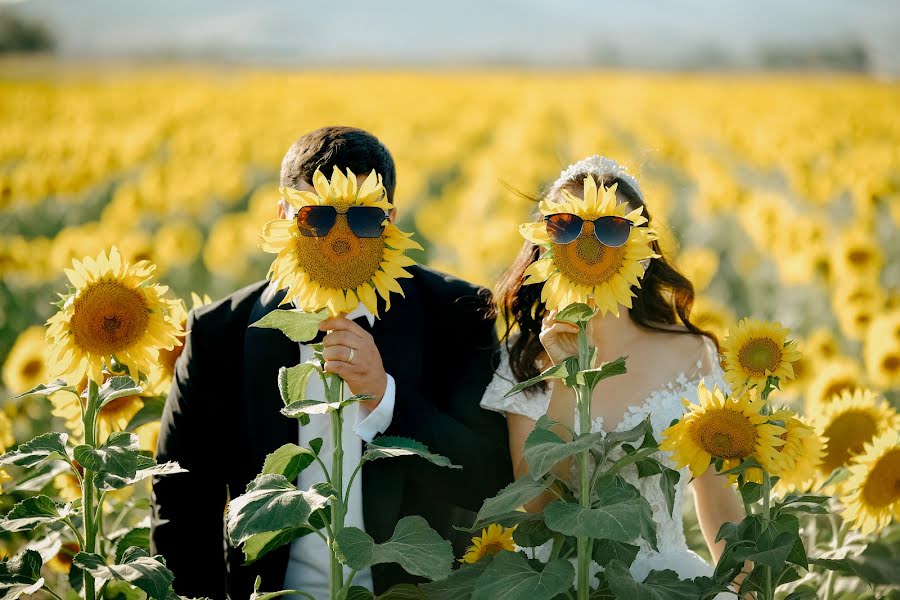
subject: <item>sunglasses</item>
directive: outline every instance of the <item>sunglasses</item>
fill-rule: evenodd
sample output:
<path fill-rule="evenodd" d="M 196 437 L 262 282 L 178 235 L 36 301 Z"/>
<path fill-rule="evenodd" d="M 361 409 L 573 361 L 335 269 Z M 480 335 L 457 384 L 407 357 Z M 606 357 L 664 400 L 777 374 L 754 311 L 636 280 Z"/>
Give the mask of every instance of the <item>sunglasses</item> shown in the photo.
<path fill-rule="evenodd" d="M 625 244 L 629 237 L 633 222 L 623 217 L 607 215 L 588 221 L 593 223 L 594 234 L 601 243 L 610 247 L 619 247 Z M 570 213 L 558 213 L 545 216 L 547 234 L 551 241 L 557 244 L 566 244 L 570 243 L 579 237 L 582 231 L 585 220 L 578 216 Z"/>
<path fill-rule="evenodd" d="M 360 238 L 377 238 L 382 236 L 387 215 L 381 208 L 372 206 L 351 206 L 340 214 L 346 214 L 347 221 L 350 229 L 354 235 Z M 307 237 L 325 237 L 336 223 L 338 212 L 334 206 L 305 206 L 299 209 L 295 219 L 301 234 Z"/>

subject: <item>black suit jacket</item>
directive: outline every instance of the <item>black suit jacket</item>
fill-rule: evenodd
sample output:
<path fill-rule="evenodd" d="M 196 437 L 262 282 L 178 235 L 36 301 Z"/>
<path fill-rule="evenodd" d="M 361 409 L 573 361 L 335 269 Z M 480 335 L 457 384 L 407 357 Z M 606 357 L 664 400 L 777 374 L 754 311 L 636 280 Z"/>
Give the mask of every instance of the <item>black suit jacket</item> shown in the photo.
<path fill-rule="evenodd" d="M 190 313 L 185 344 L 165 406 L 157 448 L 158 461 L 176 461 L 190 472 L 153 478 L 152 552 L 162 554 L 175 575 L 174 590 L 184 596 L 248 599 L 256 575 L 262 575 L 262 590 L 280 590 L 288 564 L 289 544 L 281 546 L 250 566 L 244 566 L 241 548 L 231 548 L 224 533 L 223 512 L 228 498 L 238 496 L 261 470 L 266 456 L 285 443 L 297 443 L 297 422 L 278 413 L 283 404 L 277 389 L 277 371 L 299 363 L 299 347 L 278 330 L 247 327 L 278 306 L 285 292 L 274 293 L 264 280 Z M 420 514 L 461 553 L 467 541 L 452 525 L 468 525 L 484 500 L 513 480 L 505 421 L 501 415 L 481 409 L 478 402 L 492 376 L 497 345 L 493 319 L 487 317 L 489 294 L 471 284 L 417 265 L 409 269 L 414 277 L 400 280 L 405 296 L 392 298 L 393 305 L 371 329 L 386 370 L 396 381 L 394 418 L 384 434 L 414 438 L 464 469 L 442 469 L 413 456 L 367 462 L 361 471 L 366 531 L 379 543 L 389 538 L 400 517 Z M 371 568 L 376 594 L 397 583 L 422 581 L 387 563 Z"/>

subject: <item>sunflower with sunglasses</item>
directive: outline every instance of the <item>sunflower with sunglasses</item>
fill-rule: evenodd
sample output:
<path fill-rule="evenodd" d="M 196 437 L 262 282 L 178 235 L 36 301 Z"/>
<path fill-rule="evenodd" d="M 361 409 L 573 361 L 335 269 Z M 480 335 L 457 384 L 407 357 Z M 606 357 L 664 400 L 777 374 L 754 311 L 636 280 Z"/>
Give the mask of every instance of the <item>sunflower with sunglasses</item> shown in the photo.
<path fill-rule="evenodd" d="M 404 253 L 412 249 L 423 249 L 408 233 L 402 232 L 388 218 L 393 205 L 388 201 L 381 177 L 373 170 L 360 185 L 356 176 L 348 167 L 346 175 L 335 166 L 330 181 L 317 169 L 312 178 L 314 191 L 300 191 L 287 187 L 280 187 L 280 194 L 295 214 L 293 218 L 272 220 L 263 227 L 260 249 L 277 255 L 266 276 L 279 288 L 288 290 L 280 304 L 295 303 L 303 312 L 314 312 L 326 307 L 332 315 L 351 312 L 361 302 L 377 317 L 377 295 L 381 296 L 390 309 L 390 292 L 403 293 L 397 279 L 413 276 L 403 268 L 416 263 Z"/>
<path fill-rule="evenodd" d="M 525 270 L 525 284 L 543 283 L 541 299 L 549 309 L 561 309 L 574 303 L 587 303 L 592 297 L 602 317 L 608 312 L 619 316 L 619 304 L 631 308 L 632 286 L 639 286 L 644 270 L 640 262 L 659 257 L 649 244 L 658 237 L 655 230 L 646 225 L 648 221 L 642 214 L 643 206 L 629 212 L 627 203 L 618 204 L 616 196 L 617 183 L 598 188 L 593 176 L 584 177 L 583 198 L 578 198 L 563 188 L 561 201 L 545 199 L 538 205 L 542 216 L 539 221 L 520 225 L 520 232 L 523 237 L 544 249 L 540 257 Z"/>

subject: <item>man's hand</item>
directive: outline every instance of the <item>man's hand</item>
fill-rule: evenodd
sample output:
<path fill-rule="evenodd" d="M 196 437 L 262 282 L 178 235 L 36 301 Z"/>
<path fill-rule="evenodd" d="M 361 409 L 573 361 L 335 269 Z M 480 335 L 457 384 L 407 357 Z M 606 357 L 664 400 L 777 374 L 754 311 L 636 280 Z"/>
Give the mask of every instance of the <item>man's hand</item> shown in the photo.
<path fill-rule="evenodd" d="M 330 331 L 323 338 L 325 366 L 325 371 L 339 376 L 347 383 L 350 390 L 354 395 L 373 395 L 373 400 L 361 402 L 369 411 L 374 411 L 384 395 L 387 385 L 387 375 L 384 369 L 381 357 L 372 337 L 368 332 L 353 321 L 340 316 L 323 320 L 318 327 L 322 331 Z"/>

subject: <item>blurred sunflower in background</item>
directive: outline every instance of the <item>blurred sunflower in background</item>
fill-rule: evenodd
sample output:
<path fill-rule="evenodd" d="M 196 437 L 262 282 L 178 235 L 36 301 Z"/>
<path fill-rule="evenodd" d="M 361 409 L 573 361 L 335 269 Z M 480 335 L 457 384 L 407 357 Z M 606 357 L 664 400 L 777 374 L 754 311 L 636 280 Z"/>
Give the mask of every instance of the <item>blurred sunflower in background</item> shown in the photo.
<path fill-rule="evenodd" d="M 460 562 L 473 564 L 481 560 L 487 556 L 496 554 L 502 551 L 515 552 L 515 543 L 512 536 L 516 527 L 505 528 L 499 524 L 493 523 L 487 528 L 482 530 L 481 536 L 472 537 L 472 545 L 468 548 Z"/>
<path fill-rule="evenodd" d="M 609 246 L 601 243 L 586 222 L 576 240 L 565 244 L 555 243 L 548 232 L 548 223 L 544 220 L 519 225 L 520 234 L 527 240 L 543 248 L 542 255 L 525 270 L 524 284 L 543 283 L 541 299 L 550 308 L 560 309 L 577 302 L 588 303 L 592 298 L 603 317 L 607 312 L 619 316 L 619 306 L 632 307 L 632 286 L 639 287 L 644 271 L 640 261 L 658 257 L 649 244 L 659 238 L 656 229 L 640 226 L 648 223 L 648 219 L 642 215 L 643 207 L 629 211 L 627 202 L 617 203 L 616 192 L 618 183 L 598 188 L 592 176 L 587 175 L 583 183 L 583 198 L 578 198 L 565 189 L 561 191 L 563 198 L 560 202 L 544 198 L 538 206 L 543 217 L 562 213 L 571 214 L 588 221 L 607 216 L 622 217 L 633 224 L 626 242 L 620 246 Z"/>
<path fill-rule="evenodd" d="M 188 312 L 183 301 L 179 299 L 172 306 L 170 318 L 179 328 L 178 338 L 181 343 L 170 349 L 160 348 L 158 361 L 150 372 L 145 393 L 152 395 L 163 395 L 167 394 L 174 376 L 175 364 L 183 350 L 185 337 L 189 333 L 186 329 Z M 191 292 L 192 310 L 211 303 L 212 299 L 206 294 L 201 296 L 195 292 Z"/>
<path fill-rule="evenodd" d="M 848 466 L 853 457 L 863 452 L 865 444 L 886 431 L 894 431 L 900 428 L 900 416 L 895 409 L 891 407 L 885 399 L 869 389 L 856 389 L 852 391 L 845 390 L 813 415 L 815 426 L 825 445 L 825 453 L 819 465 L 817 480 L 821 483 L 825 481 L 835 469 Z M 835 490 L 844 490 L 844 482 L 838 482 L 835 486 Z"/>
<path fill-rule="evenodd" d="M 743 460 L 752 456 L 768 469 L 777 464 L 779 458 L 777 448 L 786 443 L 780 436 L 786 431 L 784 427 L 768 422 L 767 417 L 759 413 L 765 403 L 754 387 L 738 395 L 726 396 L 717 385 L 710 391 L 702 380 L 697 388 L 698 404 L 694 404 L 682 397 L 682 404 L 689 410 L 679 421 L 662 432 L 659 449 L 673 453 L 671 457 L 678 467 L 689 466 L 695 479 L 704 473 L 713 459 L 722 459 L 724 471 L 736 466 Z"/>
<path fill-rule="evenodd" d="M 416 263 L 404 253 L 422 247 L 388 220 L 387 213 L 394 207 L 387 199 L 381 177 L 373 170 L 360 185 L 355 174 L 348 168 L 345 174 L 335 166 L 330 180 L 317 170 L 313 176 L 314 192 L 282 187 L 280 191 L 285 201 L 297 211 L 305 207 L 332 206 L 340 213 L 325 236 L 308 236 L 302 234 L 295 219 L 280 219 L 269 221 L 263 228 L 260 246 L 264 251 L 277 254 L 266 277 L 278 288 L 288 290 L 281 304 L 293 302 L 303 311 L 314 312 L 326 307 L 334 315 L 351 311 L 361 302 L 378 317 L 377 296 L 381 296 L 390 308 L 390 292 L 403 293 L 397 279 L 412 276 L 404 268 Z M 354 206 L 376 207 L 385 212 L 382 235 L 376 237 L 359 237 L 352 231 L 347 215 L 341 213 Z"/>
<path fill-rule="evenodd" d="M 789 331 L 779 323 L 745 318 L 740 321 L 723 342 L 722 346 L 726 364 L 725 377 L 733 390 L 740 390 L 746 387 L 758 386 L 762 390 L 770 376 L 778 377 L 780 382 L 794 377 L 793 364 L 800 356 L 796 348 L 796 343 L 787 339 Z"/>
<path fill-rule="evenodd" d="M 12 394 L 20 394 L 32 389 L 41 384 L 45 383 L 50 379 L 47 364 L 47 358 L 45 334 L 45 327 L 38 325 L 34 325 L 25 329 L 16 339 L 4 363 L 2 371 L 3 383 Z"/>
<path fill-rule="evenodd" d="M 804 414 L 813 415 L 820 413 L 821 409 L 845 391 L 853 391 L 864 387 L 862 382 L 864 374 L 861 367 L 855 360 L 844 357 L 837 358 L 819 363 L 816 368 L 816 372 L 806 389 L 804 408 Z"/>
<path fill-rule="evenodd" d="M 843 518 L 865 535 L 884 528 L 894 519 L 900 520 L 900 433 L 895 429 L 884 432 L 865 444 L 862 453 L 855 457 L 849 467 L 850 475 L 844 486 L 845 493 L 841 499 L 844 506 Z"/>
<path fill-rule="evenodd" d="M 815 480 L 818 466 L 824 456 L 823 443 L 814 426 L 794 411 L 785 409 L 775 410 L 768 419 L 782 426 L 785 430 L 779 437 L 785 443 L 775 448 L 772 461 L 768 465 L 769 474 L 780 477 L 773 489 L 776 494 L 782 496 L 797 490 L 808 490 Z M 759 484 L 763 482 L 762 470 L 753 467 L 745 472 L 745 479 Z M 738 478 L 730 473 L 728 477 L 735 484 Z"/>
<path fill-rule="evenodd" d="M 60 310 L 48 320 L 47 340 L 51 344 L 50 361 L 51 376 L 61 378 L 70 383 L 77 382 L 86 376 L 96 382 L 101 382 L 103 365 L 109 366 L 110 356 L 126 365 L 132 378 L 137 381 L 139 372 L 149 373 L 158 358 L 160 348 L 170 349 L 180 343 L 178 335 L 182 333 L 168 316 L 173 302 L 162 297 L 168 287 L 153 283 L 152 274 L 155 266 L 145 261 L 129 266 L 114 245 L 108 255 L 102 251 L 95 259 L 89 257 L 73 261 L 73 268 L 64 271 L 75 290 L 63 296 Z"/>

